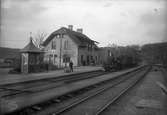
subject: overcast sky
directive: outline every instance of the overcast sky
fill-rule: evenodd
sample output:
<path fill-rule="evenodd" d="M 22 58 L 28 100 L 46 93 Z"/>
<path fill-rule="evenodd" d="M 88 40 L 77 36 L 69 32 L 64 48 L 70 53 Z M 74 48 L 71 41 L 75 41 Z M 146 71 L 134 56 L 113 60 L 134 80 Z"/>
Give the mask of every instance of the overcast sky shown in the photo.
<path fill-rule="evenodd" d="M 109 43 L 113 43 L 119 45 L 128 45 L 137 44 L 141 45 L 147 43 L 162 42 L 167 41 L 166 37 L 167 25 L 166 21 L 167 13 L 167 2 L 164 0 L 1 0 L 1 25 L 0 27 L 1 31 L 0 42 L 0 46 L 10 47 L 17 48 L 22 48 L 29 42 L 30 31 L 33 37 L 38 31 L 45 32 L 49 34 L 63 26 L 73 25 L 75 30 L 78 28 L 83 28 L 83 33 L 90 37 L 90 38 L 99 42 L 101 46 L 105 46 Z"/>

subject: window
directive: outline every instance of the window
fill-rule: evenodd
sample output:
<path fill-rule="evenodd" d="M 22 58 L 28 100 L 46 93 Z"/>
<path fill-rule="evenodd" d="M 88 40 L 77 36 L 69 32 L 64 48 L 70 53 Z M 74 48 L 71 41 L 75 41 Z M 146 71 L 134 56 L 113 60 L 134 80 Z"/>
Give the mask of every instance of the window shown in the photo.
<path fill-rule="evenodd" d="M 64 48 L 65 50 L 69 49 L 69 42 L 70 41 L 66 40 L 64 42 Z"/>
<path fill-rule="evenodd" d="M 53 60 L 53 55 L 51 53 L 49 56 L 49 63 L 52 63 L 53 62 L 52 58 Z"/>
<path fill-rule="evenodd" d="M 54 64 L 56 64 L 56 60 L 57 56 L 58 55 L 54 54 Z"/>
<path fill-rule="evenodd" d="M 96 56 L 95 58 L 97 62 L 98 58 L 98 57 Z"/>
<path fill-rule="evenodd" d="M 32 65 L 36 63 L 35 57 L 36 59 L 35 55 L 30 55 L 29 60 L 29 64 Z"/>
<path fill-rule="evenodd" d="M 60 38 L 60 34 L 58 34 L 57 33 L 56 38 Z"/>
<path fill-rule="evenodd" d="M 87 54 L 87 64 L 89 64 L 89 56 Z"/>
<path fill-rule="evenodd" d="M 63 38 L 64 36 L 64 34 L 56 34 L 56 38 Z"/>
<path fill-rule="evenodd" d="M 61 34 L 61 37 L 64 38 L 64 34 Z"/>
<path fill-rule="evenodd" d="M 90 46 L 91 45 L 87 44 L 88 52 L 90 50 Z"/>
<path fill-rule="evenodd" d="M 93 56 L 91 56 L 91 60 L 93 60 Z"/>
<path fill-rule="evenodd" d="M 81 56 L 81 62 L 83 62 L 83 60 L 84 56 L 82 54 Z"/>
<path fill-rule="evenodd" d="M 88 44 L 87 47 L 88 47 L 88 51 L 92 51 L 93 49 L 93 44 Z"/>
<path fill-rule="evenodd" d="M 38 54 L 36 57 L 36 64 L 39 64 L 40 62 L 40 56 Z"/>
<path fill-rule="evenodd" d="M 90 45 L 90 51 L 92 51 L 94 46 L 92 42 Z"/>
<path fill-rule="evenodd" d="M 108 56 L 112 56 L 112 53 L 109 49 L 108 52 Z"/>
<path fill-rule="evenodd" d="M 70 61 L 70 57 L 64 57 L 63 59 L 63 63 L 71 62 Z"/>
<path fill-rule="evenodd" d="M 52 49 L 56 49 L 56 40 L 53 40 L 52 43 Z"/>

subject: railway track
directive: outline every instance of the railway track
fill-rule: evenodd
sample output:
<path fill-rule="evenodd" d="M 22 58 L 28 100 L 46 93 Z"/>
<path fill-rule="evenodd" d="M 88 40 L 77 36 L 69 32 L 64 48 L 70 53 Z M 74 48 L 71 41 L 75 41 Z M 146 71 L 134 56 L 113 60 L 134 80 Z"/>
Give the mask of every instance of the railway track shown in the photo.
<path fill-rule="evenodd" d="M 77 103 L 79 102 L 74 99 L 84 100 L 81 97 L 85 95 L 87 95 L 87 93 L 91 93 L 89 94 L 92 95 L 98 91 L 95 90 L 100 90 L 97 92 L 101 92 L 99 91 L 104 90 L 106 89 L 102 86 L 105 84 L 107 84 L 110 82 L 122 82 L 126 79 L 128 79 L 129 78 L 124 75 L 133 74 L 136 72 L 140 71 L 141 68 L 143 68 L 143 66 L 134 70 L 132 71 L 134 72 L 128 72 L 123 74 L 118 77 L 113 78 L 109 80 L 104 80 L 100 82 L 98 80 L 98 82 L 91 85 L 91 84 L 87 86 L 77 86 L 80 88 L 75 88 L 74 86 L 74 89 L 70 91 L 67 91 L 61 90 L 67 93 L 63 93 L 60 95 L 54 96 L 56 95 L 56 91 L 59 89 L 47 89 L 46 91 L 42 91 L 32 94 L 31 93 L 33 92 L 28 92 L 31 94 L 18 95 L 13 97 L 13 95 L 8 96 L 4 98 L 8 102 L 11 104 L 11 102 L 14 102 L 14 108 L 5 110 L 3 112 L 4 114 L 15 115 L 24 115 L 24 114 L 28 115 L 35 114 L 39 114 L 39 115 L 44 113 L 47 112 L 46 114 L 54 113 L 50 108 L 54 107 L 56 105 L 58 105 L 59 111 L 62 110 L 66 110 L 62 108 L 64 108 L 64 106 L 58 104 L 60 104 L 67 103 L 68 105 L 68 100 L 71 101 L 72 105 L 75 105 L 73 101 L 73 100 Z M 72 86 L 73 88 L 73 82 L 83 81 L 85 80 L 90 81 L 88 80 L 87 79 L 92 76 L 89 76 L 88 75 L 84 78 L 80 78 L 75 79 L 67 80 L 64 85 L 67 87 L 66 85 Z M 89 78 L 93 80 L 95 78 Z M 28 99 L 29 97 L 30 99 L 30 100 Z M 7 108 L 8 106 L 8 105 L 6 106 Z M 11 106 L 11 105 L 9 106 L 10 108 Z M 98 76 L 97 73 L 96 75 Z M 65 105 L 67 104 L 63 104 Z M 67 106 L 65 107 L 66 108 Z M 48 110 L 49 108 L 49 111 Z"/>
<path fill-rule="evenodd" d="M 131 83 L 130 83 L 125 86 L 126 87 L 121 90 L 121 92 L 120 90 L 118 94 L 110 99 L 109 100 L 108 102 L 103 105 L 103 107 L 99 108 L 95 113 L 94 115 L 103 115 L 105 113 L 106 114 L 107 113 L 106 110 L 108 108 L 115 102 L 121 98 L 119 97 L 122 97 L 124 95 L 132 88 L 139 82 L 141 81 L 139 80 L 142 80 L 147 74 L 151 69 L 151 68 L 151 67 L 147 69 L 149 70 L 147 70 L 136 77 L 137 79 L 132 80 Z"/>
<path fill-rule="evenodd" d="M 12 84 L 0 85 L 0 96 L 1 98 L 5 97 L 14 96 L 22 95 L 31 93 L 38 92 L 46 90 L 53 88 L 58 87 L 67 83 L 69 83 L 77 81 L 91 78 L 106 74 L 108 73 L 106 72 L 104 72 L 100 70 L 98 71 L 88 72 L 80 74 L 64 76 L 55 78 L 51 78 L 45 79 L 37 80 L 22 82 L 14 83 Z"/>
<path fill-rule="evenodd" d="M 141 79 L 145 76 L 150 69 L 150 68 L 145 69 L 147 70 L 140 70 L 126 75 L 126 76 L 118 78 L 120 79 L 115 79 L 113 80 L 104 82 L 95 86 L 96 88 L 87 92 L 81 95 L 79 95 L 74 98 L 67 101 L 63 102 L 59 104 L 53 104 L 46 108 L 43 107 L 41 111 L 34 113 L 36 115 L 55 115 L 59 114 L 66 115 L 72 115 L 76 114 L 81 115 L 101 115 L 104 110 L 110 105 L 116 101 L 121 96 L 125 93 L 132 87 Z"/>

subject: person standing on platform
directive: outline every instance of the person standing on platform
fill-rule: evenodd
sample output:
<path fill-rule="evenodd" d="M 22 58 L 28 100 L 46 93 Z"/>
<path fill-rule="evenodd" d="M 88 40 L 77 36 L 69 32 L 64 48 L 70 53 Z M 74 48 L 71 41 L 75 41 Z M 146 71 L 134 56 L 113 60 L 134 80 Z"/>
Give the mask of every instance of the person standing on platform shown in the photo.
<path fill-rule="evenodd" d="M 49 63 L 48 62 L 44 65 L 46 65 L 46 69 L 48 73 L 49 71 Z"/>
<path fill-rule="evenodd" d="M 73 72 L 73 62 L 71 60 L 69 64 L 70 70 L 70 72 Z"/>

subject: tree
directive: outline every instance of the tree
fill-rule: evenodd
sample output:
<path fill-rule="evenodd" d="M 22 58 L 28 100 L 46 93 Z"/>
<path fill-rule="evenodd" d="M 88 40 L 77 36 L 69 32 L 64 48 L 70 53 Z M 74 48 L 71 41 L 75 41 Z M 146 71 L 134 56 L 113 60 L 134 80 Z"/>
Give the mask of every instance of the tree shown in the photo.
<path fill-rule="evenodd" d="M 163 42 L 165 43 L 157 43 L 151 44 L 147 44 L 143 46 L 142 47 L 142 53 L 144 58 L 146 62 L 154 64 L 160 64 L 167 65 L 167 60 L 166 62 L 167 58 L 167 42 Z"/>
<path fill-rule="evenodd" d="M 35 35 L 33 39 L 34 43 L 36 46 L 37 47 L 41 49 L 42 47 L 42 45 L 46 36 L 47 36 L 47 33 L 46 32 L 38 31 Z"/>

